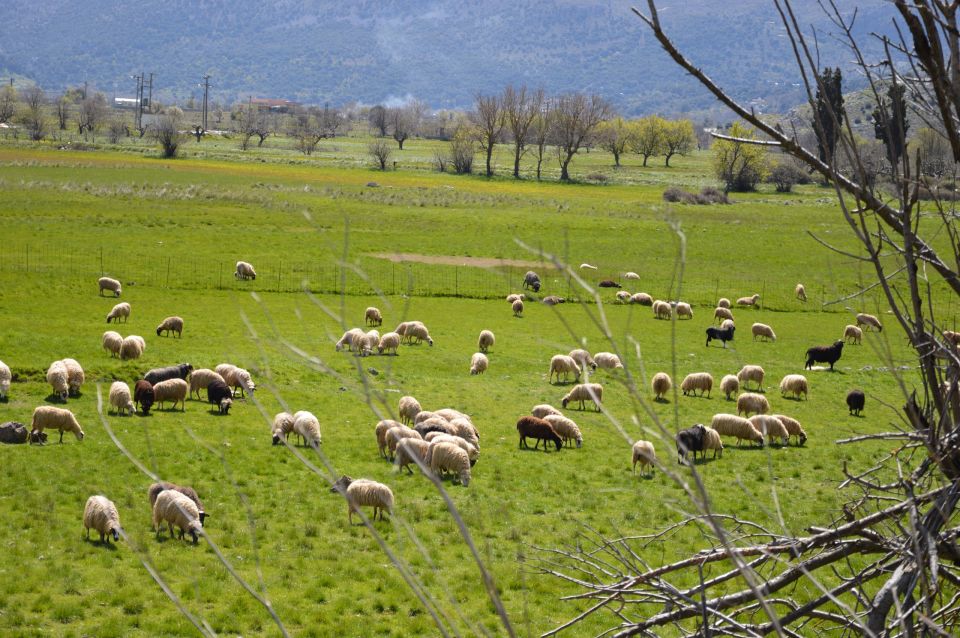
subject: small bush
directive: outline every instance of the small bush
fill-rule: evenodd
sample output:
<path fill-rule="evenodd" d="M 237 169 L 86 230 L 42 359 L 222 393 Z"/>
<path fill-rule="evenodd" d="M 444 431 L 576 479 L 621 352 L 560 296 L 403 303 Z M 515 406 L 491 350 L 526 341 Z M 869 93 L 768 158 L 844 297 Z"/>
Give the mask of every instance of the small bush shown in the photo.
<path fill-rule="evenodd" d="M 610 179 L 605 174 L 597 173 L 591 173 L 586 176 L 586 180 L 592 182 L 601 184 L 605 183 Z"/>
<path fill-rule="evenodd" d="M 777 192 L 786 193 L 791 192 L 793 185 L 801 183 L 808 183 L 810 179 L 808 174 L 794 164 L 787 162 L 780 162 L 773 167 L 766 181 L 775 184 Z"/>
<path fill-rule="evenodd" d="M 699 194 L 694 194 L 677 187 L 672 187 L 663 192 L 663 198 L 666 202 L 702 205 L 717 204 L 725 204 L 729 203 L 726 193 L 714 187 L 704 187 Z"/>

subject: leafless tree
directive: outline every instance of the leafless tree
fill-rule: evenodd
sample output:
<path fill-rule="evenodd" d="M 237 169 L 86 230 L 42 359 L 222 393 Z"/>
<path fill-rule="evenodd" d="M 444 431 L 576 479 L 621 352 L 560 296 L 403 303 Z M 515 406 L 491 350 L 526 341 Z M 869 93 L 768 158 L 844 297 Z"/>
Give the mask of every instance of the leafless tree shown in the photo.
<path fill-rule="evenodd" d="M 371 157 L 379 169 L 383 171 L 387 171 L 387 165 L 392 152 L 390 145 L 385 141 L 381 139 L 377 139 L 368 146 L 368 152 Z"/>
<path fill-rule="evenodd" d="M 532 120 L 529 131 L 530 142 L 536 159 L 536 178 L 539 182 L 542 176 L 542 166 L 545 159 L 548 145 L 553 128 L 554 116 L 555 112 L 552 105 L 544 101 L 540 110 Z"/>
<path fill-rule="evenodd" d="M 58 98 L 55 105 L 55 112 L 59 130 L 66 130 L 72 105 L 73 103 L 66 93 Z"/>
<path fill-rule="evenodd" d="M 109 142 L 115 144 L 119 142 L 122 137 L 129 136 L 130 133 L 128 125 L 122 116 L 117 115 L 108 119 L 107 132 Z"/>
<path fill-rule="evenodd" d="M 476 150 L 474 137 L 469 129 L 468 125 L 461 123 L 452 137 L 450 144 L 450 162 L 456 174 L 468 174 L 472 173 L 472 167 Z"/>
<path fill-rule="evenodd" d="M 326 131 L 323 127 L 322 122 L 323 113 L 315 114 L 308 110 L 303 110 L 293 115 L 290 119 L 288 127 L 288 135 L 295 140 L 295 144 L 298 150 L 309 156 L 315 151 L 320 141 L 327 136 Z"/>
<path fill-rule="evenodd" d="M 166 113 L 157 116 L 149 127 L 149 132 L 152 138 L 156 140 L 161 146 L 162 156 L 165 158 L 172 158 L 176 157 L 178 149 L 183 139 L 179 126 L 182 118 L 182 114 L 175 106 Z"/>
<path fill-rule="evenodd" d="M 341 111 L 326 104 L 324 108 L 315 114 L 318 120 L 320 130 L 324 138 L 332 138 L 337 136 L 338 132 L 345 124 L 345 119 Z"/>
<path fill-rule="evenodd" d="M 45 138 L 48 133 L 48 124 L 44 109 L 46 102 L 46 96 L 41 87 L 33 86 L 22 91 L 22 104 L 20 120 L 32 140 L 39 141 Z"/>
<path fill-rule="evenodd" d="M 502 103 L 507 128 L 510 133 L 514 146 L 514 156 L 513 177 L 520 178 L 520 161 L 525 153 L 528 136 L 531 126 L 541 111 L 544 100 L 544 91 L 540 89 L 529 93 L 525 84 L 515 89 L 513 85 L 508 85 L 503 92 Z"/>
<path fill-rule="evenodd" d="M 239 125 L 237 130 L 241 141 L 240 146 L 242 150 L 247 150 L 252 137 L 258 137 L 258 147 L 262 147 L 265 141 L 275 130 L 275 119 L 270 112 L 253 105 L 246 105 L 240 109 L 236 117 Z"/>
<path fill-rule="evenodd" d="M 551 136 L 557 150 L 557 156 L 561 171 L 560 181 L 570 181 L 569 165 L 576 153 L 589 141 L 602 121 L 609 118 L 612 112 L 610 105 L 601 96 L 575 93 L 561 96 L 555 100 L 553 126 Z"/>
<path fill-rule="evenodd" d="M 383 105 L 376 105 L 370 109 L 368 116 L 368 121 L 373 130 L 378 136 L 383 137 L 387 135 L 389 128 L 388 111 Z"/>
<path fill-rule="evenodd" d="M 6 85 L 0 91 L 0 123 L 7 123 L 13 118 L 16 112 L 18 98 L 16 90 L 13 86 Z"/>
<path fill-rule="evenodd" d="M 107 104 L 105 96 L 100 92 L 81 101 L 75 117 L 79 134 L 95 136 L 97 130 L 101 127 L 109 112 L 109 108 Z"/>
<path fill-rule="evenodd" d="M 493 176 L 492 156 L 496 143 L 500 140 L 505 124 L 505 113 L 501 98 L 496 95 L 485 96 L 478 93 L 475 97 L 475 109 L 470 115 L 480 149 L 485 153 L 486 177 Z"/>
<path fill-rule="evenodd" d="M 399 150 L 403 150 L 403 145 L 405 141 L 415 133 L 415 124 L 412 112 L 409 107 L 395 107 L 387 110 L 387 119 L 392 137 L 398 144 Z"/>

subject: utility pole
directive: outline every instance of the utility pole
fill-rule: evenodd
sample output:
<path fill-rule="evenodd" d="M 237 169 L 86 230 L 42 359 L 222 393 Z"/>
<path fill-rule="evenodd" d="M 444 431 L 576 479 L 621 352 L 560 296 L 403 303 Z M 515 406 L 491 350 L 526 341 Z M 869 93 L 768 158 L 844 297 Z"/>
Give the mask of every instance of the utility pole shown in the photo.
<path fill-rule="evenodd" d="M 136 104 L 135 113 L 135 127 L 138 131 L 141 129 L 140 106 L 142 95 L 142 75 L 136 75 L 130 77 L 136 80 L 137 84 L 136 95 L 135 100 Z"/>
<path fill-rule="evenodd" d="M 210 84 L 209 81 L 211 76 L 208 75 L 203 76 L 204 82 L 204 91 L 202 111 L 202 124 L 204 131 L 208 130 L 208 97 Z"/>
<path fill-rule="evenodd" d="M 148 110 L 153 110 L 152 93 L 153 78 L 154 74 L 152 71 L 149 75 L 149 83 L 148 98 L 147 102 Z"/>

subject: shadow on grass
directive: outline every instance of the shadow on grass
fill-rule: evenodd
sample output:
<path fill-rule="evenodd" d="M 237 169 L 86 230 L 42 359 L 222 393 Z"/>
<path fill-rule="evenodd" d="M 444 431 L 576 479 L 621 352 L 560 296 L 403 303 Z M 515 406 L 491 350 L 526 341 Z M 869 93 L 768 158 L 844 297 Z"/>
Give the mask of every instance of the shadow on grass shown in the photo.
<path fill-rule="evenodd" d="M 102 541 L 96 538 L 85 538 L 84 540 L 89 544 L 113 551 L 117 551 L 117 547 L 116 543 L 112 543 L 106 539 Z"/>

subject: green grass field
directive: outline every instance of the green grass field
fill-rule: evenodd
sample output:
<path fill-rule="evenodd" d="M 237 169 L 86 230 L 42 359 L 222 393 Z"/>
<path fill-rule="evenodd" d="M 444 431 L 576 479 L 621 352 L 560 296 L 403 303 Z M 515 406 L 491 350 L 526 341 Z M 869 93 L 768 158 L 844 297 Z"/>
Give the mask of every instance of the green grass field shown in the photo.
<path fill-rule="evenodd" d="M 799 418 L 810 437 L 805 448 L 737 449 L 731 439 L 723 458 L 698 464 L 715 510 L 791 532 L 830 521 L 849 494 L 837 490 L 843 464 L 864 470 L 891 447 L 883 441 L 838 447 L 835 439 L 894 428 L 902 395 L 889 367 L 900 367 L 909 388 L 915 362 L 891 315 L 880 314 L 888 329 L 846 349 L 836 372 L 809 371 L 810 401 L 782 399 L 775 387 L 784 374 L 802 371 L 805 348 L 839 339 L 851 309 L 883 313 L 876 295 L 824 307 L 820 303 L 849 294 L 873 274 L 815 243 L 807 229 L 847 250 L 855 246 L 828 189 L 810 185 L 786 196 L 764 190 L 715 207 L 666 206 L 659 197 L 667 183 L 697 188 L 709 182 L 709 154 L 677 159 L 675 168 L 621 168 L 622 178 L 603 186 L 442 175 L 419 169 L 382 173 L 366 169 L 358 152 L 302 160 L 276 149 L 239 156 L 225 145 L 203 157 L 164 161 L 124 149 L 77 152 L 10 144 L 0 147 L 0 357 L 16 374 L 9 401 L 0 405 L 0 421 L 25 421 L 51 394 L 43 374 L 52 360 L 73 356 L 88 373 L 82 397 L 68 401 L 87 433 L 84 442 L 2 447 L 0 629 L 2 635 L 131 636 L 196 634 L 142 565 L 150 563 L 191 613 L 222 635 L 280 635 L 268 612 L 238 584 L 209 547 L 153 536 L 146 491 L 151 480 L 125 456 L 98 419 L 96 396 L 117 378 L 132 383 L 149 368 L 186 361 L 203 368 L 228 361 L 250 368 L 258 385 L 256 400 L 238 401 L 227 418 L 212 414 L 209 404 L 188 400 L 186 410 L 107 420 L 122 448 L 164 479 L 196 486 L 210 514 L 206 531 L 235 571 L 270 602 L 291 636 L 439 635 L 431 616 L 365 526 L 348 526 L 345 502 L 289 449 L 270 445 L 269 421 L 279 409 L 312 410 L 322 423 L 322 456 L 299 449 L 312 464 L 389 483 L 397 497 L 394 516 L 373 526 L 454 635 L 504 634 L 469 551 L 440 495 L 424 476 L 397 474 L 378 456 L 373 428 L 403 394 L 414 394 L 426 409 L 452 407 L 471 414 L 481 434 L 481 456 L 469 487 L 446 486 L 496 584 L 517 635 L 537 636 L 583 611 L 576 603 L 558 601 L 578 589 L 537 572 L 535 548 L 574 544 L 586 526 L 608 535 L 649 534 L 695 510 L 682 486 L 659 470 L 651 480 L 630 474 L 630 439 L 654 439 L 661 462 L 686 481 L 690 471 L 676 466 L 671 432 L 736 408 L 715 391 L 710 399 L 674 396 L 665 404 L 650 402 L 649 377 L 664 369 L 678 382 L 687 372 L 710 371 L 716 380 L 750 362 L 764 366 L 772 409 Z M 569 261 L 597 264 L 599 271 L 578 271 L 590 281 L 632 270 L 642 276 L 629 290 L 676 298 L 677 223 L 686 240 L 681 297 L 695 304 L 693 321 L 656 322 L 648 308 L 603 303 L 527 304 L 523 318 L 514 318 L 502 297 L 519 288 L 523 267 L 500 267 L 496 259 L 540 260 L 514 239 Z M 584 432 L 583 448 L 548 452 L 518 450 L 515 421 L 537 403 L 559 404 L 568 386 L 547 383 L 548 359 L 578 345 L 621 353 L 629 373 L 598 371 L 607 413 L 567 411 Z M 333 350 L 343 329 L 361 324 L 368 304 L 384 310 L 383 333 L 409 317 L 428 324 L 436 346 L 403 346 L 398 357 L 359 358 Z M 99 347 L 105 316 L 116 300 L 96 295 L 100 269 L 123 280 L 133 316 L 116 330 L 145 336 L 148 350 L 139 362 L 113 360 Z M 111 548 L 83 540 L 81 516 L 86 497 L 101 492 L 116 502 L 128 538 Z M 762 309 L 735 310 L 739 337 L 727 349 L 703 346 L 716 298 L 762 293 Z M 387 252 L 495 260 L 487 266 L 394 265 L 372 255 Z M 645 560 L 655 564 L 704 546 L 698 533 L 674 535 Z M 488 327 L 498 336 L 485 376 L 467 374 L 478 333 Z M 545 269 L 544 292 L 591 300 L 560 273 Z M 186 320 L 183 339 L 155 337 L 155 325 L 172 313 Z M 854 386 L 868 393 L 865 418 L 849 417 L 843 397 Z M 231 265 L 239 258 L 257 265 L 257 281 L 235 282 Z M 769 323 L 779 335 L 775 344 L 751 341 L 751 322 Z M 610 156 L 595 152 L 577 161 L 579 171 L 609 169 Z M 570 634 L 596 634 L 617 620 L 597 614 Z M 804 281 L 811 298 L 805 305 L 792 297 L 796 281 Z M 939 314 L 952 325 L 954 309 L 946 295 Z M 593 321 L 600 315 L 610 330 L 608 340 Z M 296 292 L 305 282 L 318 296 Z"/>

